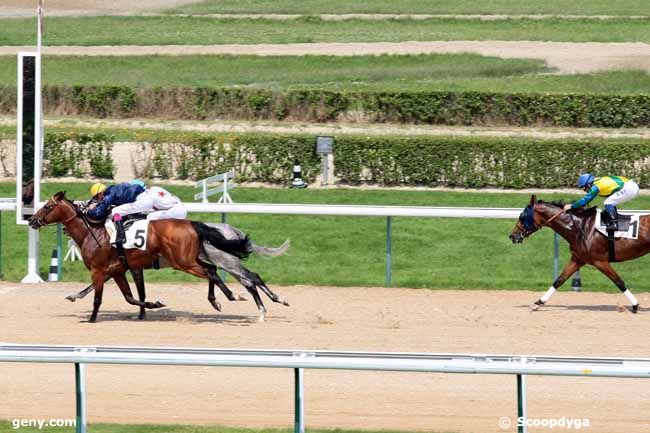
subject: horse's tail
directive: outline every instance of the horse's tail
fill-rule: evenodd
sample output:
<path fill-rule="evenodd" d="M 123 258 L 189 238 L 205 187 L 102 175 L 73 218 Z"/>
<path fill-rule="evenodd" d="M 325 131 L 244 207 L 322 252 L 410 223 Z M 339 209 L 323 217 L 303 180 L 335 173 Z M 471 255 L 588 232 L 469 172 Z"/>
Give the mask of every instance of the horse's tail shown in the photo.
<path fill-rule="evenodd" d="M 200 243 L 202 244 L 206 242 L 220 250 L 233 255 L 242 259 L 247 258 L 254 250 L 253 244 L 246 235 L 244 238 L 230 239 L 226 239 L 220 231 L 201 222 L 191 221 L 192 226 L 198 235 Z"/>
<path fill-rule="evenodd" d="M 283 242 L 283 244 L 276 248 L 272 247 L 260 246 L 251 241 L 252 248 L 254 252 L 260 255 L 275 257 L 282 255 L 287 252 L 290 246 L 290 242 L 288 239 Z"/>

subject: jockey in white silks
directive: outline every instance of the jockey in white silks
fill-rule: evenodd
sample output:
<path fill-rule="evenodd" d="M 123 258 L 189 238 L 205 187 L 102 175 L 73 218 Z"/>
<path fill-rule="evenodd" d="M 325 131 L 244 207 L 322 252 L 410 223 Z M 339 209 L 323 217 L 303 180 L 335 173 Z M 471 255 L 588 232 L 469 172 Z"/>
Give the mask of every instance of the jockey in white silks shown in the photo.
<path fill-rule="evenodd" d="M 121 217 L 126 215 L 151 211 L 147 216 L 147 220 L 172 219 L 185 219 L 187 215 L 187 210 L 179 198 L 162 187 L 154 186 L 147 188 L 143 181 L 134 179 L 131 183 L 143 186 L 146 190 L 137 196 L 134 202 L 121 205 L 112 209 L 111 213 L 114 220 L 121 220 Z"/>

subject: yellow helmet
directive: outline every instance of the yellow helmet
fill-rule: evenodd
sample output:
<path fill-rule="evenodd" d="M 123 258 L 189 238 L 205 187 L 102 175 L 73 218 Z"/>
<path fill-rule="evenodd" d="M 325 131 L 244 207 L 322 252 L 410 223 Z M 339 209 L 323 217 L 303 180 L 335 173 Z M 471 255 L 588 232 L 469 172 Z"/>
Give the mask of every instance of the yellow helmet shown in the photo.
<path fill-rule="evenodd" d="M 100 193 L 105 191 L 106 190 L 106 186 L 102 183 L 96 183 L 91 186 L 90 191 L 91 196 L 93 197 Z"/>

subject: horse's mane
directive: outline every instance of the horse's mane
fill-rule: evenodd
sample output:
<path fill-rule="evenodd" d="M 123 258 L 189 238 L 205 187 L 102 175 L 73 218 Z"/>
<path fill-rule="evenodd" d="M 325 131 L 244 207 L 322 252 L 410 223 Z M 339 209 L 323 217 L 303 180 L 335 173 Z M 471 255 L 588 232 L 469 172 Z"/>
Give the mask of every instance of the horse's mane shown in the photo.
<path fill-rule="evenodd" d="M 593 206 L 588 208 L 575 208 L 571 210 L 574 215 L 581 218 L 587 218 L 592 216 L 596 214 L 597 210 L 597 206 Z M 557 207 L 563 208 L 565 206 L 566 202 L 563 200 L 547 202 L 541 201 L 543 200 L 538 200 L 538 203 L 542 203 L 551 205 Z"/>

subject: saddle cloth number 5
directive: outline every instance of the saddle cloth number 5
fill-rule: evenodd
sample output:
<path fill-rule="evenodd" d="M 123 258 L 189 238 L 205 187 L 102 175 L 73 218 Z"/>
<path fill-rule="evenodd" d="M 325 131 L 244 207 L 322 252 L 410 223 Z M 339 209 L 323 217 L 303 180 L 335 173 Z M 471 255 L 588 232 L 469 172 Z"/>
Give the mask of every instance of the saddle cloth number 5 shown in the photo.
<path fill-rule="evenodd" d="M 128 227 L 125 234 L 126 236 L 126 241 L 123 245 L 125 249 L 137 249 L 146 250 L 147 237 L 149 221 L 145 219 L 136 221 Z M 116 232 L 115 227 L 112 221 L 108 220 L 106 224 L 107 229 L 110 234 L 110 242 L 114 245 L 116 237 Z"/>

